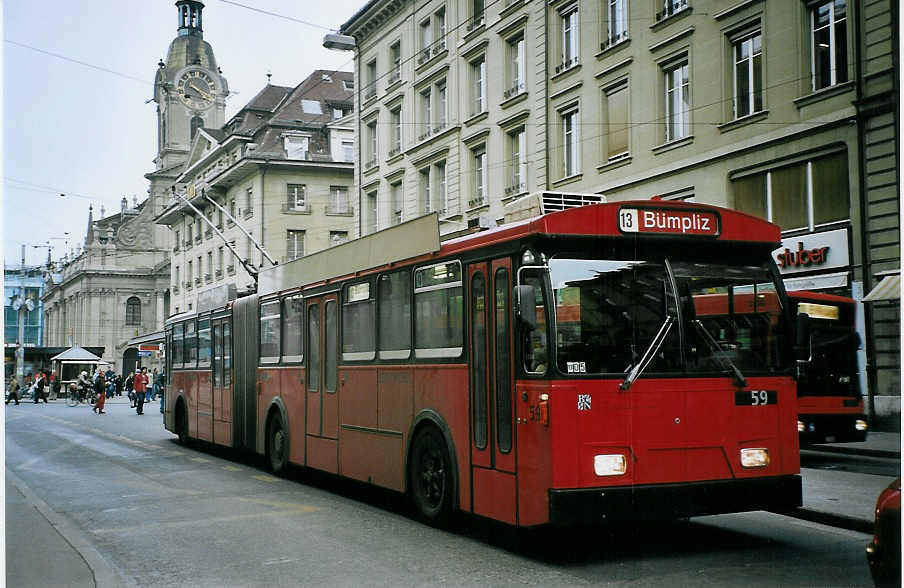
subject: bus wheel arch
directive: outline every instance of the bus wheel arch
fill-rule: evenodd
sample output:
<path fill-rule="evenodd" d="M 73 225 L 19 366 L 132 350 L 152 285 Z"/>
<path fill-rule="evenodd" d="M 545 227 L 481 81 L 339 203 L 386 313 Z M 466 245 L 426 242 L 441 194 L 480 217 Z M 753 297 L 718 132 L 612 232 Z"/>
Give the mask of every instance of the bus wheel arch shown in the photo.
<path fill-rule="evenodd" d="M 267 412 L 265 431 L 265 456 L 269 467 L 274 474 L 280 474 L 284 472 L 288 464 L 290 445 L 290 436 L 288 422 L 288 414 L 282 399 L 277 397 L 273 399 Z"/>
<path fill-rule="evenodd" d="M 431 410 L 424 410 L 411 425 L 405 454 L 406 490 L 411 499 L 420 518 L 430 524 L 443 524 L 453 510 L 460 508 L 458 492 L 459 480 L 456 453 L 450 429 L 439 414 Z"/>
<path fill-rule="evenodd" d="M 176 400 L 174 411 L 174 427 L 180 444 L 187 446 L 190 439 L 188 433 L 188 417 L 187 404 L 183 396 L 179 395 Z"/>

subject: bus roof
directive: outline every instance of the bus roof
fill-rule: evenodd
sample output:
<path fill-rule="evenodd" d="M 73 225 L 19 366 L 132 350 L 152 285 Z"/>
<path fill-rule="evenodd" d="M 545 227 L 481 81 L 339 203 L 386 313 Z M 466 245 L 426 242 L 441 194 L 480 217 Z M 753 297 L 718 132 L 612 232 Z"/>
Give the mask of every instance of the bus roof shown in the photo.
<path fill-rule="evenodd" d="M 780 231 L 778 226 L 755 216 L 711 205 L 655 200 L 596 203 L 544 214 L 453 239 L 440 243 L 436 213 L 270 268 L 262 269 L 259 276 L 259 294 L 264 295 L 349 275 L 428 256 L 436 258 L 537 235 L 594 236 L 652 239 L 667 237 L 681 237 L 689 240 L 749 243 L 761 243 L 773 249 L 781 244 Z"/>

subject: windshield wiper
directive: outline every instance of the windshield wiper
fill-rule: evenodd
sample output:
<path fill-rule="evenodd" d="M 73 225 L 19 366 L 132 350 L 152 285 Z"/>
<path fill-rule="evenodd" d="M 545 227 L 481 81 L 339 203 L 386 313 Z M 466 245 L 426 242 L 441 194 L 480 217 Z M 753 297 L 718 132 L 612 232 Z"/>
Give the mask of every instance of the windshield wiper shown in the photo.
<path fill-rule="evenodd" d="M 740 370 L 731 360 L 727 355 L 718 342 L 704 326 L 698 318 L 692 321 L 714 352 L 714 356 L 719 360 L 722 365 L 732 371 L 736 380 L 740 387 L 746 387 L 747 383 L 745 378 Z"/>
<path fill-rule="evenodd" d="M 651 361 L 662 345 L 675 322 L 675 318 L 671 316 L 667 316 L 661 327 L 642 357 L 640 361 L 636 364 L 618 388 L 622 391 L 628 390 L 635 381 Z"/>

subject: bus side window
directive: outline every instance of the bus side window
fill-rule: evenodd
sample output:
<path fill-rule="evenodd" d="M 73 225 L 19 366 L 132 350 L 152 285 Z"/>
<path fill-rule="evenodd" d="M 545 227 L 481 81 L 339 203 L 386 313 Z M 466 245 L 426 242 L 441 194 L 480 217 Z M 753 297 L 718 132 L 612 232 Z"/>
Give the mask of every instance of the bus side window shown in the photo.
<path fill-rule="evenodd" d="M 522 274 L 522 283 L 534 287 L 537 323 L 535 328 L 529 330 L 521 323 L 521 343 L 523 367 L 527 373 L 541 375 L 546 373 L 548 362 L 547 324 L 547 313 L 543 281 L 533 269 Z"/>

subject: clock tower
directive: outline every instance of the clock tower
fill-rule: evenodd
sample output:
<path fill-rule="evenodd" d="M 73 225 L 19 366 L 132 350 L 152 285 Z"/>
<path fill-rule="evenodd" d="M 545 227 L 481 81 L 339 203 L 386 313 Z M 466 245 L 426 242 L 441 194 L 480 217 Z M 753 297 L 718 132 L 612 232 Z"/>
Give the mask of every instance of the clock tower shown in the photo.
<path fill-rule="evenodd" d="M 187 159 L 193 137 L 199 128 L 221 128 L 225 122 L 225 103 L 228 92 L 227 80 L 220 74 L 211 46 L 203 39 L 202 18 L 203 3 L 196 0 L 178 0 L 175 4 L 177 8 L 177 35 L 170 44 L 166 60 L 159 61 L 154 84 L 154 100 L 157 104 L 158 130 L 158 154 L 155 162 L 157 171 L 169 170 L 183 163 Z"/>

